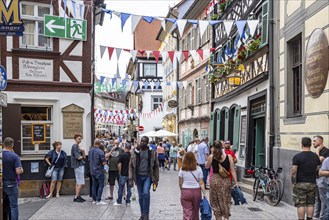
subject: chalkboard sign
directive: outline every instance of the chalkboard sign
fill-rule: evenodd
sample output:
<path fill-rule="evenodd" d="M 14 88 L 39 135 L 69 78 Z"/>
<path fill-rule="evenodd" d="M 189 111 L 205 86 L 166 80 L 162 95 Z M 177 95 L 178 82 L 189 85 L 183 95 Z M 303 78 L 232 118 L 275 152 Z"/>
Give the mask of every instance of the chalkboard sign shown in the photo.
<path fill-rule="evenodd" d="M 46 125 L 44 124 L 32 124 L 32 142 L 33 144 L 42 143 L 46 143 Z"/>

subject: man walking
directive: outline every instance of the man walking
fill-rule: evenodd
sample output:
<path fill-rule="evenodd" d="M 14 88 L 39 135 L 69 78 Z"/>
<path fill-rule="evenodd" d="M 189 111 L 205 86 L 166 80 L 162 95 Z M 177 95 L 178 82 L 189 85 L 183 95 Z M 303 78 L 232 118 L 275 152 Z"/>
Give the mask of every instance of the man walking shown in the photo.
<path fill-rule="evenodd" d="M 326 187 L 324 181 L 324 177 L 321 177 L 317 176 L 316 182 L 318 187 L 316 192 L 315 199 L 314 218 L 318 218 L 323 219 L 325 207 L 326 199 L 327 201 L 326 191 Z M 320 159 L 321 165 L 325 158 L 329 157 L 329 149 L 324 146 L 323 143 L 323 137 L 321 136 L 314 136 L 313 139 L 313 145 L 316 150 L 316 153 Z"/>
<path fill-rule="evenodd" d="M 85 164 L 84 160 L 86 157 L 84 149 L 78 145 L 81 143 L 82 137 L 80 134 L 75 134 L 74 137 L 75 142 L 72 146 L 71 151 L 71 166 L 74 170 L 76 181 L 76 194 L 73 201 L 76 202 L 83 202 L 86 200 L 81 197 L 81 194 L 82 186 L 85 185 L 84 172 L 85 174 Z"/>
<path fill-rule="evenodd" d="M 169 152 L 170 157 L 169 164 L 169 169 L 167 170 L 170 170 L 172 162 L 173 164 L 174 162 L 174 171 L 176 171 L 177 157 L 178 147 L 175 141 L 172 142 L 172 147 L 170 149 L 170 154 Z"/>
<path fill-rule="evenodd" d="M 93 204 L 100 205 L 104 205 L 108 204 L 104 202 L 101 199 L 104 186 L 105 178 L 104 170 L 104 166 L 106 163 L 105 155 L 104 151 L 99 148 L 100 144 L 100 140 L 99 139 L 95 139 L 94 141 L 94 145 L 89 154 L 90 169 L 90 173 L 92 180 L 92 194 Z"/>
<path fill-rule="evenodd" d="M 323 183 L 325 187 L 327 195 L 329 195 L 329 157 L 327 157 L 323 162 L 319 172 L 319 175 L 320 177 L 324 177 L 324 183 Z M 325 205 L 325 209 L 324 209 L 322 218 L 319 219 L 322 220 L 329 219 L 329 196 L 326 197 Z"/>
<path fill-rule="evenodd" d="M 295 207 L 297 207 L 298 219 L 304 219 L 306 213 L 307 220 L 312 219 L 313 215 L 315 199 L 316 187 L 316 174 L 319 168 L 321 163 L 319 158 L 316 154 L 311 151 L 311 146 L 312 142 L 310 138 L 306 137 L 303 137 L 301 143 L 302 147 L 302 151 L 294 156 L 292 162 L 293 166 L 291 172 L 291 181 L 293 185 L 293 199 Z"/>
<path fill-rule="evenodd" d="M 7 195 L 9 200 L 11 220 L 18 220 L 19 213 L 18 204 L 18 190 L 17 175 L 23 174 L 23 170 L 21 162 L 19 156 L 15 153 L 13 151 L 14 144 L 14 140 L 12 138 L 8 137 L 6 138 L 5 138 L 3 143 L 4 147 L 2 154 L 3 160 L 3 197 L 4 199 Z"/>
<path fill-rule="evenodd" d="M 231 149 L 231 145 L 229 140 L 226 140 L 224 143 L 225 148 L 224 152 L 225 150 L 225 154 L 231 155 L 234 163 L 237 163 L 237 159 L 235 154 L 233 150 Z"/>
<path fill-rule="evenodd" d="M 137 186 L 138 191 L 141 214 L 140 220 L 149 220 L 150 196 L 150 189 L 152 182 L 156 186 L 158 185 L 159 177 L 159 165 L 157 157 L 155 152 L 148 147 L 149 137 L 143 136 L 141 140 L 140 144 L 131 155 L 131 159 L 129 165 L 129 180 L 130 186 L 133 186 L 134 181 Z"/>
<path fill-rule="evenodd" d="M 199 142 L 198 149 L 198 164 L 201 168 L 203 172 L 203 180 L 206 187 L 208 174 L 208 169 L 206 169 L 205 164 L 207 161 L 209 155 L 208 138 L 207 136 L 205 139 L 204 138 L 200 144 Z"/>
<path fill-rule="evenodd" d="M 125 185 L 127 186 L 127 191 L 126 204 L 127 206 L 130 205 L 131 192 L 131 188 L 129 184 L 129 164 L 131 155 L 130 154 L 131 147 L 130 143 L 125 143 L 124 153 L 119 156 L 118 164 L 119 174 L 120 174 L 119 181 L 119 186 L 117 202 L 113 204 L 116 206 L 120 206 L 122 203 L 122 198 Z"/>

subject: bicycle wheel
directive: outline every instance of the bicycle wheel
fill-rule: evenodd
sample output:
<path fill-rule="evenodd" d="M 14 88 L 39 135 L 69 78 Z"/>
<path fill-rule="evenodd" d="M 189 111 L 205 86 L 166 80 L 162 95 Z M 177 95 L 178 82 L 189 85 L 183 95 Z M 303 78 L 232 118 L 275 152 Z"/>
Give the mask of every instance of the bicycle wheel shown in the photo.
<path fill-rule="evenodd" d="M 281 179 L 276 179 L 277 182 L 280 189 L 281 194 L 279 199 L 281 202 L 282 196 L 283 198 L 284 190 L 283 183 Z"/>
<path fill-rule="evenodd" d="M 253 186 L 253 201 L 255 201 L 256 200 L 259 188 L 260 181 L 259 178 L 255 178 Z"/>
<path fill-rule="evenodd" d="M 280 202 L 281 198 L 281 191 L 278 183 L 277 180 L 271 180 L 271 181 L 267 183 L 267 186 L 266 184 L 268 195 L 267 193 L 268 202 L 271 206 L 275 206 Z"/>

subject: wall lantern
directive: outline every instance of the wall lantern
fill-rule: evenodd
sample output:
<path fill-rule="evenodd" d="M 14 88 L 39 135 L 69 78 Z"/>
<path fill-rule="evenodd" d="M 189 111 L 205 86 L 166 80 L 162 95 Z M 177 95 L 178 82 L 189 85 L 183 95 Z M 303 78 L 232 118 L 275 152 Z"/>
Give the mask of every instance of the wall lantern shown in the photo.
<path fill-rule="evenodd" d="M 235 74 L 231 76 L 227 76 L 227 78 L 229 86 L 235 87 L 241 85 L 241 81 L 242 77 Z"/>

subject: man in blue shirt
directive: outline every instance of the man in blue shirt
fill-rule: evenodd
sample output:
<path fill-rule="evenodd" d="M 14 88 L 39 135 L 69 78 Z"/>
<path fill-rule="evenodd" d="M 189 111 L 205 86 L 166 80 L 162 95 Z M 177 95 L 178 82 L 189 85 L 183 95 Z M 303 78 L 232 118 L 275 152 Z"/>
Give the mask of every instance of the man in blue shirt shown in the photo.
<path fill-rule="evenodd" d="M 11 217 L 11 220 L 18 220 L 19 213 L 18 206 L 18 190 L 17 175 L 23 174 L 23 170 L 21 162 L 19 156 L 15 153 L 13 151 L 14 144 L 14 140 L 12 138 L 8 137 L 3 141 L 4 148 L 2 153 L 3 157 L 3 198 L 7 195 L 9 200 Z"/>
<path fill-rule="evenodd" d="M 205 162 L 206 164 L 209 155 L 208 138 L 209 137 L 207 137 L 203 139 L 201 143 L 198 144 L 198 164 L 201 168 L 203 172 L 203 180 L 206 187 L 207 182 L 208 172 L 208 171 L 205 167 Z"/>
<path fill-rule="evenodd" d="M 102 201 L 101 200 L 102 194 L 104 186 L 105 179 L 104 168 L 105 163 L 106 165 L 105 152 L 100 149 L 99 148 L 100 144 L 100 140 L 99 139 L 95 139 L 94 141 L 94 145 L 90 152 L 89 153 L 90 173 L 92 178 L 92 192 L 93 204 L 100 205 L 106 205 L 108 204 Z"/>

